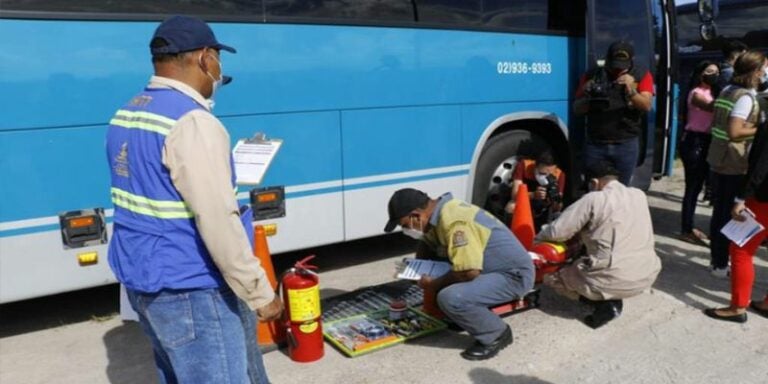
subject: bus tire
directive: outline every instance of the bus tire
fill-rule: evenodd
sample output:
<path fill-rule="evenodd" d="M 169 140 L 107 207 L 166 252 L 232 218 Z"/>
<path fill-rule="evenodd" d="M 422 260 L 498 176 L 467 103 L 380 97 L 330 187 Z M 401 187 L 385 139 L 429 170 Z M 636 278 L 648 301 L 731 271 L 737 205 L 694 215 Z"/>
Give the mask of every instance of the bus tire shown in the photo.
<path fill-rule="evenodd" d="M 475 172 L 472 203 L 485 209 L 504 222 L 508 222 L 509 216 L 504 209 L 511 196 L 510 184 L 518 156 L 534 157 L 543 150 L 551 149 L 549 145 L 540 137 L 528 131 L 520 130 L 515 130 L 502 133 L 493 137 L 486 143 L 478 161 Z"/>

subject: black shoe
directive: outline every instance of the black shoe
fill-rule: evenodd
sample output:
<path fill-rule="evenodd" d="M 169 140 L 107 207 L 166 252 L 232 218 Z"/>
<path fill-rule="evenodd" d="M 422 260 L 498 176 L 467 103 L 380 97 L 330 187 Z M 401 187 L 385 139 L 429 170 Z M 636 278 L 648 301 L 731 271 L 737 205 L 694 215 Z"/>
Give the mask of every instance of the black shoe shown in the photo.
<path fill-rule="evenodd" d="M 591 328 L 594 329 L 601 327 L 621 315 L 623 308 L 623 300 L 606 300 L 604 301 L 600 301 L 594 302 L 595 309 L 592 315 L 585 316 L 584 323 Z"/>
<path fill-rule="evenodd" d="M 704 310 L 704 314 L 711 318 L 719 320 L 734 322 L 739 323 L 745 323 L 747 320 L 747 314 L 745 313 L 738 314 L 736 315 L 724 316 L 717 313 L 715 308 L 709 308 Z"/>
<path fill-rule="evenodd" d="M 758 314 L 764 317 L 768 318 L 768 309 L 762 309 L 757 306 L 755 301 L 752 301 L 750 305 L 750 308 Z"/>
<path fill-rule="evenodd" d="M 485 360 L 493 357 L 498 354 L 498 352 L 507 346 L 513 343 L 513 337 L 511 329 L 508 325 L 507 327 L 501 335 L 489 345 L 484 345 L 478 342 L 473 345 L 461 353 L 461 356 L 466 359 L 474 361 L 481 360 Z"/>
<path fill-rule="evenodd" d="M 592 307 L 596 306 L 599 302 L 599 301 L 592 300 L 580 295 L 578 300 L 581 303 L 592 306 Z"/>

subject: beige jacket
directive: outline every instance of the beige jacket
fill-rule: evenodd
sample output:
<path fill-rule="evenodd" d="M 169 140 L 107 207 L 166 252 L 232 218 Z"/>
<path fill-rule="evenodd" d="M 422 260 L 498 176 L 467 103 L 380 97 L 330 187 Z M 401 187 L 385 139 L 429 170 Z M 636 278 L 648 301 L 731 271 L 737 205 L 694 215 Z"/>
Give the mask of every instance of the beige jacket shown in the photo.
<path fill-rule="evenodd" d="M 537 240 L 565 241 L 579 234 L 587 250 L 587 256 L 560 270 L 559 277 L 567 288 L 595 300 L 621 299 L 637 295 L 652 285 L 661 269 L 661 264 L 654 248 L 654 234 L 646 196 L 641 190 L 627 187 L 617 181 L 612 181 L 605 186 L 602 191 L 588 193 L 565 210 L 557 220 L 544 228 L 537 236 Z"/>
<path fill-rule="evenodd" d="M 208 109 L 208 102 L 196 90 L 181 82 L 168 78 L 153 76 L 150 81 L 149 88 L 173 88 L 187 95 L 206 108 L 192 111 L 179 118 L 166 138 L 163 153 L 163 163 L 169 170 L 173 184 L 195 215 L 195 223 L 214 263 L 218 267 L 229 287 L 254 311 L 270 303 L 276 297 L 259 261 L 253 254 L 239 214 L 239 209 L 232 183 L 232 170 L 230 162 L 230 137 L 224 126 Z"/>

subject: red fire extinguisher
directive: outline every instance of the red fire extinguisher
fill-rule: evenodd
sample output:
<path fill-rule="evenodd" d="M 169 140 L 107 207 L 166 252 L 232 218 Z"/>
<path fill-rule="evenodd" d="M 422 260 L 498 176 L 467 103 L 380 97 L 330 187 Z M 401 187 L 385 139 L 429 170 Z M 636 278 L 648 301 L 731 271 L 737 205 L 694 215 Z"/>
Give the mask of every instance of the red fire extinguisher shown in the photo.
<path fill-rule="evenodd" d="M 313 270 L 318 267 L 306 264 L 316 256 L 311 255 L 298 262 L 281 276 L 280 283 L 282 287 L 281 292 L 285 306 L 285 325 L 288 342 L 289 355 L 292 360 L 299 362 L 313 362 L 324 356 L 319 287 L 319 277 Z"/>

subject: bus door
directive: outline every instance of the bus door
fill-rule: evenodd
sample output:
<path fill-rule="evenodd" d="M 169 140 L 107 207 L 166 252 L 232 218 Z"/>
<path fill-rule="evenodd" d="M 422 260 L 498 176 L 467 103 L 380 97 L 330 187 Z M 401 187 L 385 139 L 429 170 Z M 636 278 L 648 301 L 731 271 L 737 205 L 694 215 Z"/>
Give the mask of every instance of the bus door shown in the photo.
<path fill-rule="evenodd" d="M 662 59 L 658 48 L 659 41 L 656 37 L 654 26 L 663 22 L 656 19 L 653 9 L 657 7 L 656 2 L 667 2 L 664 0 L 587 0 L 586 56 L 588 69 L 604 64 L 608 47 L 617 40 L 624 40 L 633 44 L 635 52 L 634 66 L 642 71 L 649 70 L 656 83 L 656 106 L 646 117 L 640 139 L 640 153 L 632 182 L 633 186 L 643 189 L 647 189 L 654 174 L 654 163 L 664 164 L 665 140 L 668 134 L 665 124 L 657 125 L 657 115 L 662 114 L 667 121 L 670 110 L 667 98 L 667 78 L 669 74 L 667 70 L 659 71 L 659 63 Z M 664 68 L 669 68 L 665 62 Z M 665 82 L 659 82 L 660 77 Z M 663 50 L 669 52 L 668 48 Z"/>

